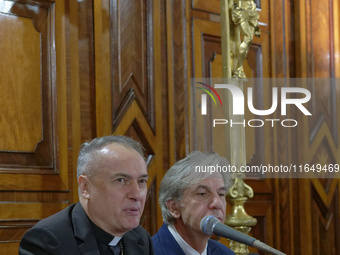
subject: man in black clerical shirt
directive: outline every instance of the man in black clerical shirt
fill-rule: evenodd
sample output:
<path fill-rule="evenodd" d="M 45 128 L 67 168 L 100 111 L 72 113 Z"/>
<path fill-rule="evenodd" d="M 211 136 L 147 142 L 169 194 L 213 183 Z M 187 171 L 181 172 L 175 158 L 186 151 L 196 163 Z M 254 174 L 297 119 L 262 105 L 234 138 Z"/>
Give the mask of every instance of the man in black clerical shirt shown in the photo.
<path fill-rule="evenodd" d="M 77 171 L 79 203 L 71 205 L 58 213 L 39 222 L 31 229 L 27 231 L 20 243 L 19 254 L 25 255 L 32 254 L 79 254 L 98 255 L 102 254 L 129 255 L 153 254 L 153 250 L 150 236 L 139 224 L 146 200 L 148 175 L 146 166 L 143 156 L 143 150 L 140 144 L 130 138 L 122 136 L 109 136 L 98 138 L 83 144 L 79 153 Z"/>

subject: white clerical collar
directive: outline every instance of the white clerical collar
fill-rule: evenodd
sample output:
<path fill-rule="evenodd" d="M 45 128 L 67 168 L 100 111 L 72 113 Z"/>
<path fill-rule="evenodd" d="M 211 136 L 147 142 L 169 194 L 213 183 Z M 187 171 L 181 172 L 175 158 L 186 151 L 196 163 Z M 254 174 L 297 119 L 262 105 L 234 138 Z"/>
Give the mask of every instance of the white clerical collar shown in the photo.
<path fill-rule="evenodd" d="M 188 244 L 181 236 L 173 225 L 169 224 L 167 227 L 170 232 L 179 245 L 186 255 L 207 255 L 207 245 L 209 244 L 206 244 L 206 246 L 203 252 L 201 253 L 199 253 Z"/>
<path fill-rule="evenodd" d="M 109 242 L 109 246 L 116 246 L 121 239 L 123 237 L 114 237 L 110 243 Z"/>

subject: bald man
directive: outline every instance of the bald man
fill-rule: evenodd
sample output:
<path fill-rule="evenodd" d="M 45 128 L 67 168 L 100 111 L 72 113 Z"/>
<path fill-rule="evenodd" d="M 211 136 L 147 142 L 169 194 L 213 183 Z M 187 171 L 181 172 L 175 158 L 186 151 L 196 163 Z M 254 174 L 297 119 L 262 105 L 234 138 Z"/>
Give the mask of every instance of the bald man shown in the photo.
<path fill-rule="evenodd" d="M 141 145 L 132 139 L 124 136 L 106 136 L 84 143 L 81 147 L 78 159 L 77 171 L 79 203 L 71 205 L 65 209 L 39 222 L 31 229 L 27 231 L 20 243 L 19 254 L 25 255 L 32 254 L 95 254 L 134 255 L 153 254 L 153 250 L 150 236 L 139 224 L 146 200 L 148 175 L 143 155 L 143 149 Z"/>

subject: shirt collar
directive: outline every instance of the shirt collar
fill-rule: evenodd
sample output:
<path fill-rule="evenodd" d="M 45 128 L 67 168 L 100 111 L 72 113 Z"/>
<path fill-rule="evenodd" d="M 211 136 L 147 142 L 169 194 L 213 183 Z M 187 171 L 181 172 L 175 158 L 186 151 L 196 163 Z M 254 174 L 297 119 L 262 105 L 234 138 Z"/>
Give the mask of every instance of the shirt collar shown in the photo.
<path fill-rule="evenodd" d="M 114 237 L 110 243 L 109 242 L 109 246 L 116 246 L 121 239 L 123 237 Z"/>
<path fill-rule="evenodd" d="M 95 224 L 89 219 L 93 228 L 95 235 L 97 240 L 102 243 L 107 245 L 107 244 L 111 246 L 116 246 L 119 241 L 120 241 L 122 237 L 115 237 L 112 235 L 108 233 L 99 227 Z"/>
<path fill-rule="evenodd" d="M 208 242 L 203 252 L 201 253 L 199 253 L 188 244 L 181 236 L 173 225 L 169 224 L 167 227 L 170 232 L 179 245 L 186 255 L 207 255 L 207 248 Z"/>

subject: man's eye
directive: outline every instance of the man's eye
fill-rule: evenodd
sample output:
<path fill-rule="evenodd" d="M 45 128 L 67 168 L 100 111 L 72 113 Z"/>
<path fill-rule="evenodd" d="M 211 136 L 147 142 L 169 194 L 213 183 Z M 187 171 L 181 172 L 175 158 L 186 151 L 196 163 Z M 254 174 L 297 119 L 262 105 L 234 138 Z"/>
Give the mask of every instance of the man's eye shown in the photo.
<path fill-rule="evenodd" d="M 220 193 L 219 196 L 222 197 L 226 197 L 226 194 L 224 193 Z"/>
<path fill-rule="evenodd" d="M 146 179 L 141 179 L 139 182 L 143 184 L 146 184 L 148 180 Z"/>
<path fill-rule="evenodd" d="M 204 192 L 200 192 L 198 193 L 197 194 L 197 195 L 202 196 L 206 196 L 208 194 Z"/>
<path fill-rule="evenodd" d="M 119 178 L 115 180 L 118 182 L 123 183 L 125 181 L 124 178 Z"/>

